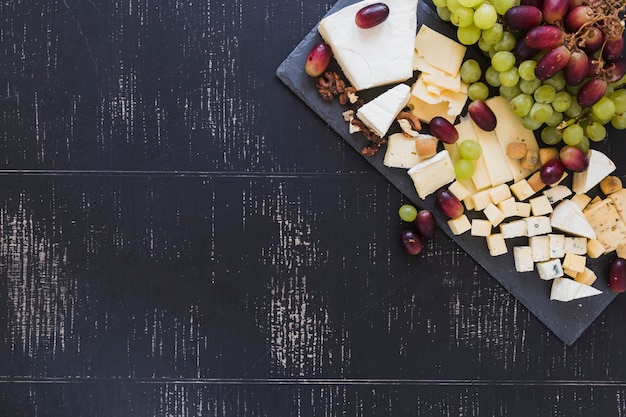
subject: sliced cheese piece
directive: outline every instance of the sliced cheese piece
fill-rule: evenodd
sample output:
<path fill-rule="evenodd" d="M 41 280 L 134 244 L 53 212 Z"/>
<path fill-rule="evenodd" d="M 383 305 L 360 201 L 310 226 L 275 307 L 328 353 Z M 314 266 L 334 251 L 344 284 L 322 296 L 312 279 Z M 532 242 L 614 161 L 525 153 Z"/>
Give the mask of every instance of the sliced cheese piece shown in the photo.
<path fill-rule="evenodd" d="M 552 228 L 574 235 L 596 240 L 596 233 L 578 205 L 570 200 L 564 200 L 555 207 L 550 217 L 550 221 Z"/>
<path fill-rule="evenodd" d="M 565 302 L 601 294 L 601 291 L 593 287 L 576 281 L 569 278 L 555 278 L 552 284 L 550 298 L 552 300 Z"/>
<path fill-rule="evenodd" d="M 421 122 L 429 123 L 434 117 L 439 116 L 443 117 L 451 123 L 454 123 L 456 116 L 452 116 L 447 113 L 448 109 L 448 102 L 440 101 L 436 104 L 430 104 L 411 94 L 407 105 L 413 114 L 419 118 Z"/>
<path fill-rule="evenodd" d="M 567 186 L 563 185 L 557 185 L 550 188 L 542 193 L 548 198 L 550 204 L 554 204 L 570 196 L 572 192 Z"/>
<path fill-rule="evenodd" d="M 597 240 L 604 246 L 607 252 L 615 251 L 618 246 L 626 241 L 626 224 L 622 220 L 612 200 L 607 198 L 595 203 L 591 204 L 583 213 L 597 236 Z"/>
<path fill-rule="evenodd" d="M 472 121 L 476 137 L 482 148 L 482 158 L 487 162 L 486 167 L 492 186 L 501 185 L 514 179 L 507 161 L 509 159 L 502 148 L 494 131 L 487 132 L 481 129 Z"/>
<path fill-rule="evenodd" d="M 447 103 L 448 107 L 447 114 L 456 118 L 456 116 L 460 115 L 466 103 L 469 95 L 465 92 L 458 92 L 450 90 L 443 90 L 440 95 L 443 101 Z"/>
<path fill-rule="evenodd" d="M 455 41 L 437 32 L 426 25 L 423 24 L 415 37 L 414 46 L 418 57 L 422 57 L 432 66 L 452 75 L 458 73 L 467 49 L 466 47 Z"/>
<path fill-rule="evenodd" d="M 415 143 L 416 138 L 405 135 L 401 133 L 394 133 L 387 138 L 387 146 L 383 162 L 384 165 L 389 167 L 410 169 L 422 160 L 417 154 Z"/>
<path fill-rule="evenodd" d="M 445 185 L 455 180 L 453 164 L 450 158 L 448 151 L 444 149 L 431 158 L 422 161 L 407 171 L 409 175 L 412 179 L 419 197 L 423 199 Z"/>
<path fill-rule="evenodd" d="M 472 179 L 476 190 L 482 190 L 492 186 L 487 167 L 484 154 L 474 161 L 475 169 Z M 456 146 L 465 140 L 471 139 L 477 141 L 478 141 L 471 118 L 468 115 L 460 119 L 459 123 L 455 125 L 455 127 L 459 134 L 459 138 L 454 145 Z"/>
<path fill-rule="evenodd" d="M 526 128 L 522 125 L 519 117 L 511 112 L 508 100 L 500 96 L 496 96 L 485 101 L 495 114 L 497 121 L 496 127 L 494 131 L 502 149 L 505 153 L 507 147 L 510 143 L 521 142 L 526 144 L 528 149 L 538 151 L 539 147 L 533 131 Z M 514 181 L 519 181 L 529 176 L 533 171 L 522 167 L 521 162 L 522 161 L 506 157 L 506 161 L 508 164 Z"/>
<path fill-rule="evenodd" d="M 595 186 L 600 183 L 601 180 L 615 170 L 616 166 L 608 156 L 601 152 L 596 150 L 590 149 L 587 154 L 589 161 L 589 165 L 587 169 L 581 172 L 575 172 L 573 178 L 572 189 L 574 193 L 585 193 Z"/>
<path fill-rule="evenodd" d="M 334 56 L 351 85 L 358 90 L 363 90 L 378 86 L 404 81 L 412 77 L 413 71 L 414 40 L 416 36 L 418 0 L 386 0 L 390 12 L 388 18 L 377 26 L 367 29 L 361 29 L 355 23 L 355 16 L 358 11 L 365 6 L 376 2 L 376 0 L 364 0 L 346 7 L 322 19 L 319 24 L 318 30 L 323 39 L 330 45 Z"/>
<path fill-rule="evenodd" d="M 450 74 L 436 69 L 434 72 L 422 72 L 420 76 L 426 85 L 427 90 L 433 92 L 431 93 L 440 94 L 444 90 L 450 90 L 456 92 L 461 92 L 461 83 L 460 72 L 454 74 Z"/>
<path fill-rule="evenodd" d="M 626 189 L 622 189 L 609 195 L 608 197 L 613 203 L 623 222 L 626 223 Z"/>
<path fill-rule="evenodd" d="M 383 93 L 359 108 L 357 112 L 357 117 L 376 134 L 381 137 L 385 136 L 389 128 L 398 114 L 406 105 L 409 99 L 410 93 L 410 86 L 401 83 Z"/>
<path fill-rule="evenodd" d="M 439 93 L 429 91 L 428 85 L 426 83 L 424 79 L 424 75 L 422 73 L 417 79 L 411 88 L 411 95 L 416 97 L 425 103 L 433 105 L 436 105 L 442 102 L 442 99 Z"/>

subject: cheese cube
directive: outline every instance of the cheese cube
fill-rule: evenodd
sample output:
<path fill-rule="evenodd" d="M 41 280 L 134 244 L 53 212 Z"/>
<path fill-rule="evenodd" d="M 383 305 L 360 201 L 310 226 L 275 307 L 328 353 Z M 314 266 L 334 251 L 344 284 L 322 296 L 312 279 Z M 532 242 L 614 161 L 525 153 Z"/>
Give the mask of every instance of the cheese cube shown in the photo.
<path fill-rule="evenodd" d="M 518 202 L 516 202 L 516 215 L 520 217 L 526 218 L 530 216 L 531 212 L 531 208 L 530 203 Z"/>
<path fill-rule="evenodd" d="M 587 267 L 585 267 L 583 271 L 575 275 L 575 281 L 576 281 L 582 284 L 590 286 L 597 280 L 597 276 L 594 271 L 593 271 Z"/>
<path fill-rule="evenodd" d="M 618 245 L 626 242 L 626 225 L 622 220 L 612 200 L 607 198 L 589 206 L 584 212 L 585 217 L 592 228 L 595 232 L 598 240 L 605 248 L 607 253 L 616 249 Z"/>
<path fill-rule="evenodd" d="M 517 203 L 514 197 L 510 197 L 498 203 L 497 206 L 503 213 L 506 217 L 511 217 L 516 216 L 518 215 L 517 208 Z"/>
<path fill-rule="evenodd" d="M 541 236 L 534 236 L 529 238 L 529 246 L 531 247 L 533 260 L 535 262 L 539 262 L 546 261 L 550 259 L 550 238 L 546 234 Z"/>
<path fill-rule="evenodd" d="M 389 167 L 409 169 L 418 164 L 422 159 L 417 154 L 415 146 L 415 138 L 400 133 L 396 133 L 389 136 L 387 142 L 387 146 L 383 162 L 384 165 Z"/>
<path fill-rule="evenodd" d="M 577 272 L 582 272 L 586 265 L 586 257 L 584 256 L 573 254 L 568 252 L 563 259 L 563 268 Z"/>
<path fill-rule="evenodd" d="M 524 219 L 527 223 L 528 237 L 536 236 L 546 234 L 552 232 L 552 228 L 550 222 L 550 218 L 545 216 L 531 216 Z"/>
<path fill-rule="evenodd" d="M 587 244 L 587 250 L 586 255 L 593 259 L 594 259 L 599 257 L 605 253 L 605 249 L 603 245 L 596 239 L 588 239 Z"/>
<path fill-rule="evenodd" d="M 546 184 L 541 180 L 540 175 L 540 171 L 537 171 L 531 175 L 527 180 L 528 183 L 535 193 L 540 191 L 541 190 L 546 187 Z"/>
<path fill-rule="evenodd" d="M 575 279 L 579 272 L 573 270 L 567 269 L 565 267 L 563 268 L 564 274 L 570 277 Z"/>
<path fill-rule="evenodd" d="M 408 85 L 401 83 L 383 93 L 372 100 L 366 103 L 358 109 L 357 116 L 364 124 L 380 137 L 384 137 L 398 114 L 406 105 L 409 99 L 410 93 L 410 88 Z"/>
<path fill-rule="evenodd" d="M 489 195 L 491 200 L 494 205 L 496 205 L 505 200 L 513 196 L 508 185 L 504 184 L 501 184 L 496 186 L 489 189 Z"/>
<path fill-rule="evenodd" d="M 485 209 L 491 202 L 490 196 L 489 194 L 489 190 L 484 190 L 474 193 L 469 199 L 475 211 L 481 211 Z"/>
<path fill-rule="evenodd" d="M 532 256 L 532 249 L 528 246 L 517 246 L 513 248 L 514 261 L 516 272 L 529 272 L 534 270 L 534 264 Z"/>
<path fill-rule="evenodd" d="M 531 186 L 526 179 L 523 179 L 511 185 L 510 188 L 511 191 L 519 201 L 523 201 L 527 199 L 536 193 L 536 192 Z"/>
<path fill-rule="evenodd" d="M 591 197 L 586 194 L 582 193 L 578 194 L 576 194 L 569 200 L 571 201 L 577 205 L 581 210 L 585 209 L 588 204 L 590 203 L 591 199 Z"/>
<path fill-rule="evenodd" d="M 471 224 L 467 216 L 464 213 L 463 215 L 454 219 L 450 219 L 447 223 L 451 230 L 454 235 L 459 235 L 464 233 L 471 229 Z"/>
<path fill-rule="evenodd" d="M 492 203 L 489 203 L 483 211 L 484 214 L 494 227 L 499 225 L 503 221 L 505 217 L 504 213 L 499 209 Z"/>
<path fill-rule="evenodd" d="M 498 256 L 504 254 L 508 251 L 504 238 L 501 233 L 495 233 L 486 237 L 487 245 L 491 256 Z"/>
<path fill-rule="evenodd" d="M 572 191 L 568 187 L 564 185 L 557 185 L 544 191 L 543 193 L 548 199 L 550 204 L 554 204 L 558 202 L 571 195 Z"/>
<path fill-rule="evenodd" d="M 576 172 L 573 176 L 572 189 L 576 194 L 581 193 L 585 193 L 595 186 L 605 177 L 616 169 L 615 165 L 608 156 L 597 150 L 590 149 L 587 154 L 589 162 L 588 168 L 581 172 Z"/>
<path fill-rule="evenodd" d="M 442 150 L 432 157 L 422 161 L 407 171 L 407 172 L 412 179 L 419 197 L 423 199 L 445 185 L 451 182 L 455 179 L 454 169 L 447 150 Z"/>
<path fill-rule="evenodd" d="M 503 235 L 505 239 L 527 236 L 527 224 L 525 220 L 520 219 L 506 223 L 502 223 L 500 226 L 500 230 Z"/>
<path fill-rule="evenodd" d="M 537 270 L 541 279 L 545 280 L 549 280 L 561 277 L 565 274 L 564 273 L 560 260 L 555 259 L 553 260 L 544 261 L 536 263 Z"/>
<path fill-rule="evenodd" d="M 561 258 L 565 256 L 565 236 L 560 234 L 549 234 L 549 246 L 550 258 L 554 259 L 555 258 Z"/>
<path fill-rule="evenodd" d="M 565 236 L 564 249 L 565 254 L 585 255 L 587 248 L 587 239 L 583 237 L 573 237 Z"/>
<path fill-rule="evenodd" d="M 540 195 L 540 196 L 530 199 L 529 202 L 531 205 L 531 209 L 534 216 L 539 216 L 547 214 L 552 213 L 553 209 L 550 203 L 548 198 L 544 195 Z"/>
<path fill-rule="evenodd" d="M 472 224 L 471 233 L 472 236 L 480 236 L 485 237 L 490 235 L 492 230 L 492 224 L 488 220 L 480 219 L 473 219 L 471 223 Z"/>
<path fill-rule="evenodd" d="M 448 188 L 450 192 L 456 196 L 460 201 L 464 200 L 471 195 L 471 193 L 461 182 L 457 180 L 452 183 Z"/>

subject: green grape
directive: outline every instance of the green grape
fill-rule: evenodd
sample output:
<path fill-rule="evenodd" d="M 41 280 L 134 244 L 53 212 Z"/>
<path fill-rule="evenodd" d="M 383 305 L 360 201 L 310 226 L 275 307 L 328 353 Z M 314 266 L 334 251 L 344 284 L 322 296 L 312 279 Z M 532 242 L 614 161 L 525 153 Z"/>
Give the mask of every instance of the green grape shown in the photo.
<path fill-rule="evenodd" d="M 612 93 L 609 97 L 613 102 L 615 106 L 615 114 L 626 112 L 626 89 L 618 89 Z"/>
<path fill-rule="evenodd" d="M 609 97 L 609 96 L 613 94 L 614 90 L 614 87 L 609 83 L 608 82 L 607 87 L 605 92 L 605 96 Z"/>
<path fill-rule="evenodd" d="M 474 17 L 474 13 L 473 9 L 465 7 L 460 7 L 451 13 L 450 21 L 456 26 L 459 27 L 466 27 L 472 24 Z"/>
<path fill-rule="evenodd" d="M 500 85 L 499 76 L 499 72 L 492 67 L 490 65 L 485 72 L 485 78 L 488 84 L 493 87 L 499 87 Z"/>
<path fill-rule="evenodd" d="M 531 108 L 529 115 L 532 119 L 539 123 L 543 123 L 547 121 L 553 114 L 553 110 L 550 104 L 542 103 L 535 102 Z"/>
<path fill-rule="evenodd" d="M 454 165 L 454 169 L 456 178 L 460 180 L 467 180 L 471 179 L 474 173 L 474 165 L 472 161 L 464 159 L 459 159 Z"/>
<path fill-rule="evenodd" d="M 535 78 L 534 80 L 529 80 L 521 79 L 519 85 L 520 83 L 520 88 L 523 93 L 532 95 L 535 91 L 537 88 L 541 86 L 541 80 Z"/>
<path fill-rule="evenodd" d="M 518 84 L 515 85 L 511 87 L 503 85 L 499 86 L 499 91 L 500 95 L 508 100 L 510 100 L 521 93 L 521 91 Z"/>
<path fill-rule="evenodd" d="M 449 12 L 453 12 L 460 7 L 461 7 L 461 4 L 457 1 L 459 0 L 447 0 L 447 5 L 446 7 L 451 11 Z"/>
<path fill-rule="evenodd" d="M 615 105 L 611 99 L 607 97 L 602 97 L 598 102 L 591 107 L 592 116 L 594 116 L 599 120 L 604 120 L 608 121 L 612 118 L 615 113 Z"/>
<path fill-rule="evenodd" d="M 481 29 L 472 24 L 472 25 L 465 27 L 461 27 L 457 28 L 457 37 L 460 42 L 465 45 L 472 45 L 476 43 L 480 38 L 482 33 Z"/>
<path fill-rule="evenodd" d="M 486 42 L 485 41 L 482 34 L 477 43 L 478 47 L 484 52 L 489 54 L 489 56 L 492 56 L 494 52 L 493 49 L 493 45 L 490 44 Z"/>
<path fill-rule="evenodd" d="M 565 90 L 573 96 L 576 96 L 584 84 L 585 83 L 580 83 L 580 84 L 573 86 L 568 84 L 565 86 Z"/>
<path fill-rule="evenodd" d="M 515 47 L 517 41 L 515 37 L 511 32 L 505 31 L 501 40 L 494 45 L 494 49 L 497 51 L 512 51 Z"/>
<path fill-rule="evenodd" d="M 533 95 L 536 102 L 543 103 L 551 103 L 554 99 L 556 95 L 556 92 L 553 86 L 547 85 L 543 85 L 536 89 Z"/>
<path fill-rule="evenodd" d="M 472 59 L 468 59 L 461 65 L 460 72 L 460 76 L 462 81 L 468 84 L 471 84 L 476 82 L 481 78 L 482 72 L 479 64 L 476 60 Z"/>
<path fill-rule="evenodd" d="M 482 4 L 486 0 L 458 0 L 461 5 L 465 7 L 471 8 L 475 8 Z"/>
<path fill-rule="evenodd" d="M 613 116 L 611 120 L 611 124 L 615 129 L 622 130 L 626 129 L 626 113 L 618 113 Z"/>
<path fill-rule="evenodd" d="M 444 21 L 450 21 L 451 15 L 451 14 L 450 10 L 446 7 L 437 7 L 437 14 L 440 19 Z"/>
<path fill-rule="evenodd" d="M 537 64 L 537 62 L 533 60 L 527 60 L 520 63 L 518 69 L 521 79 L 528 81 L 532 81 L 536 79 L 535 73 L 535 69 Z"/>
<path fill-rule="evenodd" d="M 516 60 L 515 55 L 508 51 L 497 51 L 491 59 L 491 66 L 499 72 L 503 72 L 508 70 L 514 67 Z"/>
<path fill-rule="evenodd" d="M 530 117 L 530 115 L 526 115 L 519 119 L 524 127 L 530 130 L 536 130 L 540 127 L 541 127 L 542 123 L 537 122 Z"/>
<path fill-rule="evenodd" d="M 459 143 L 458 148 L 459 154 L 463 159 L 470 160 L 476 160 L 481 156 L 482 152 L 482 148 L 480 144 L 476 141 L 471 139 L 467 139 Z"/>
<path fill-rule="evenodd" d="M 581 106 L 578 104 L 577 100 L 571 100 L 571 103 L 569 107 L 565 112 L 565 115 L 569 117 L 569 118 L 573 118 L 577 117 L 581 114 L 583 110 Z"/>
<path fill-rule="evenodd" d="M 546 125 L 555 127 L 556 126 L 557 126 L 563 121 L 564 117 L 562 112 L 554 111 L 551 117 L 545 122 Z"/>
<path fill-rule="evenodd" d="M 415 206 L 408 204 L 403 204 L 399 209 L 399 216 L 403 222 L 412 222 L 416 220 L 417 216 L 417 210 Z"/>
<path fill-rule="evenodd" d="M 551 126 L 547 126 L 542 129 L 541 134 L 541 138 L 543 142 L 547 145 L 556 145 L 562 141 L 562 135 L 560 131 L 555 127 Z"/>
<path fill-rule="evenodd" d="M 590 140 L 595 142 L 599 142 L 605 139 L 607 135 L 607 131 L 604 125 L 596 122 L 590 122 L 585 129 L 586 134 Z"/>
<path fill-rule="evenodd" d="M 499 77 L 500 85 L 508 87 L 512 87 L 516 86 L 519 82 L 519 74 L 517 68 L 513 67 L 503 72 L 500 72 Z"/>
<path fill-rule="evenodd" d="M 586 153 L 589 151 L 590 147 L 590 142 L 588 137 L 584 136 L 583 136 L 582 140 L 576 145 L 575 146 L 579 149 L 585 153 Z"/>
<path fill-rule="evenodd" d="M 502 16 L 505 15 L 506 11 L 513 7 L 514 6 L 520 4 L 515 0 L 493 0 L 491 1 L 496 10 L 498 14 Z"/>
<path fill-rule="evenodd" d="M 483 3 L 475 10 L 473 18 L 475 24 L 478 28 L 483 29 L 488 29 L 494 26 L 497 21 L 498 16 L 495 7 L 489 3 Z"/>
<path fill-rule="evenodd" d="M 572 100 L 570 94 L 565 91 L 559 91 L 555 96 L 551 103 L 555 111 L 560 112 L 564 112 L 570 107 Z"/>
<path fill-rule="evenodd" d="M 563 140 L 567 145 L 574 146 L 578 144 L 582 139 L 584 135 L 584 131 L 582 127 L 578 124 L 572 124 L 563 130 Z"/>
<path fill-rule="evenodd" d="M 494 45 L 502 39 L 504 30 L 503 25 L 499 23 L 495 23 L 493 27 L 483 30 L 482 34 L 482 38 L 487 44 Z"/>
<path fill-rule="evenodd" d="M 513 113 L 519 117 L 523 117 L 527 115 L 530 111 L 530 110 L 534 103 L 532 96 L 523 93 L 516 96 L 510 100 L 509 105 Z"/>
<path fill-rule="evenodd" d="M 556 91 L 560 91 L 564 89 L 566 85 L 566 81 L 562 72 L 559 72 L 554 76 L 543 81 L 543 84 L 553 86 Z"/>
<path fill-rule="evenodd" d="M 486 84 L 482 82 L 475 82 L 470 85 L 468 89 L 468 95 L 471 100 L 484 100 L 488 98 L 489 94 L 489 90 Z"/>
<path fill-rule="evenodd" d="M 447 0 L 433 0 L 433 4 L 437 7 L 447 7 Z"/>

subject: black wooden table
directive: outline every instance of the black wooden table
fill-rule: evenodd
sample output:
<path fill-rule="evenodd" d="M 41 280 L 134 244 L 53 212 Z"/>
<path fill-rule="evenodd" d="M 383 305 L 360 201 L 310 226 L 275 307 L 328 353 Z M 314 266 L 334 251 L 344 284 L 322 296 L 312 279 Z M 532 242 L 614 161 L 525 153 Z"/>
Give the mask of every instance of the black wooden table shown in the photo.
<path fill-rule="evenodd" d="M 441 231 L 420 256 L 408 258 L 397 241 L 402 226 L 396 209 L 407 200 L 275 77 L 276 68 L 334 2 L 317 0 L 149 1 L 145 0 L 1 0 L 0 7 L 0 417 L 165 416 L 626 416 L 626 300 L 619 296 L 572 346 L 566 346 Z"/>

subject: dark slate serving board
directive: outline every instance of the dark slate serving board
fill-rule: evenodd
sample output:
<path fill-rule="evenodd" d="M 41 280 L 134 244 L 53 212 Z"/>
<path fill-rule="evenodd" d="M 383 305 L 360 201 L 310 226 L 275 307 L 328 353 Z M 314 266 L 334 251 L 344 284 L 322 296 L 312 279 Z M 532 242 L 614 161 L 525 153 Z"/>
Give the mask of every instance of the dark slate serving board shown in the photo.
<path fill-rule="evenodd" d="M 440 227 L 498 281 L 565 343 L 571 345 L 617 295 L 609 290 L 605 277 L 608 263 L 612 255 L 606 255 L 597 260 L 589 260 L 588 265 L 599 277 L 594 286 L 604 292 L 600 295 L 566 303 L 549 300 L 551 282 L 542 281 L 536 273 L 519 273 L 515 271 L 512 253 L 512 247 L 519 244 L 524 244 L 527 240 L 507 241 L 510 253 L 496 257 L 490 256 L 484 239 L 472 236 L 468 233 L 458 236 L 453 236 L 446 223 L 446 218 L 440 213 L 432 196 L 424 200 L 419 198 L 411 180 L 404 169 L 389 168 L 383 165 L 384 148 L 372 157 L 366 157 L 370 164 L 384 176 L 417 206 L 432 210 Z M 315 81 L 304 73 L 303 67 L 305 59 L 310 49 L 322 39 L 314 27 L 277 69 L 276 76 L 325 121 L 351 146 L 361 155 L 360 151 L 367 142 L 361 134 L 349 135 L 348 126 L 341 114 L 346 108 L 340 105 L 337 100 L 330 102 L 323 101 L 315 88 Z M 451 25 L 440 20 L 433 9 L 424 2 L 420 2 L 418 9 L 418 25 L 425 24 L 455 40 L 455 30 Z M 623 179 L 623 171 L 619 169 L 626 164 L 626 159 L 623 152 L 611 152 L 612 141 L 608 140 L 600 144 L 593 144 L 594 148 L 609 153 L 618 166 L 618 173 Z M 358 0 L 339 0 L 329 12 L 330 14 Z M 385 90 L 380 88 L 360 93 L 366 101 Z M 476 48 L 468 48 L 468 56 L 484 62 L 484 58 Z M 619 136 L 620 132 L 610 131 L 609 137 Z M 338 66 L 330 67 L 338 72 Z"/>

